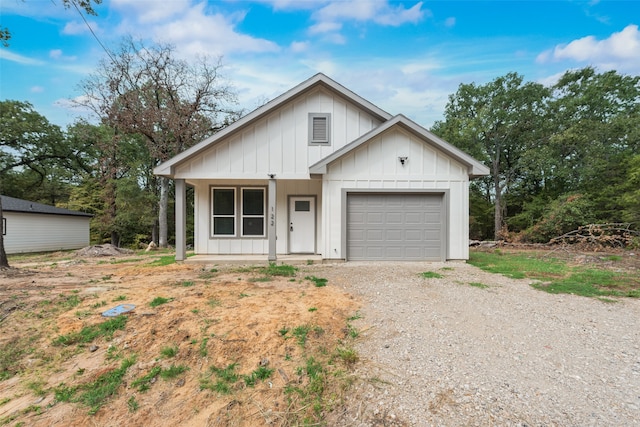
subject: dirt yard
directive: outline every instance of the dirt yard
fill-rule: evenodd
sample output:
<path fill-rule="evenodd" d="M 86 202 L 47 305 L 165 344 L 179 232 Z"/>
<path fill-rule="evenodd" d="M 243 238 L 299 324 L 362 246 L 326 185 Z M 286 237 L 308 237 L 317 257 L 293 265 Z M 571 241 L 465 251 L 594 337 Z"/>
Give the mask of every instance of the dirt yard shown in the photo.
<path fill-rule="evenodd" d="M 352 296 L 332 286 L 318 286 L 299 271 L 292 277 L 269 274 L 264 268 L 203 266 L 179 264 L 162 265 L 160 255 L 132 255 L 102 256 L 84 251 L 83 256 L 55 254 L 11 262 L 14 269 L 0 274 L 0 425 L 59 426 L 99 425 L 110 426 L 227 425 L 231 426 L 294 425 L 323 417 L 323 412 L 340 403 L 340 390 L 322 395 L 332 395 L 336 402 L 321 402 L 315 387 L 329 387 L 327 375 L 343 375 L 348 382 L 348 369 L 354 361 L 348 350 L 348 318 L 355 316 L 359 306 Z M 104 312 L 121 304 L 136 307 L 126 315 L 125 326 L 84 342 L 76 334 L 114 318 L 103 317 Z M 309 371 L 314 362 L 320 367 L 322 375 Z M 121 380 L 112 378 L 122 371 Z M 234 377 L 221 375 L 233 371 Z"/>
<path fill-rule="evenodd" d="M 296 266 L 298 270 L 270 269 L 264 266 L 175 264 L 168 253 L 130 254 L 106 248 L 92 248 L 76 253 L 59 253 L 11 259 L 13 269 L 0 272 L 0 426 L 250 426 L 349 425 L 354 427 L 454 425 L 622 425 L 640 415 L 638 324 L 640 301 L 630 298 L 613 303 L 569 295 L 552 295 L 532 289 L 529 282 L 486 273 L 463 262 L 433 263 L 351 263 Z M 578 266 L 619 269 L 638 275 L 640 260 L 636 252 L 575 252 L 558 247 L 545 253 Z M 102 313 L 119 306 L 134 309 L 120 317 L 105 317 Z M 437 271 L 442 278 L 424 279 L 423 271 Z M 523 251 L 521 247 L 501 247 L 501 251 Z"/>

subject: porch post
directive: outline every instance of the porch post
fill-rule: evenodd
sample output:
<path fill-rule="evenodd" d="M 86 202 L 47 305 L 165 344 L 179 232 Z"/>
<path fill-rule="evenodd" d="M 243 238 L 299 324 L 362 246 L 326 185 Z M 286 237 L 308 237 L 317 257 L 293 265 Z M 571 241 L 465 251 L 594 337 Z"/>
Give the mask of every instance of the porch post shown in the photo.
<path fill-rule="evenodd" d="M 276 190 L 276 182 L 274 174 L 269 174 L 268 193 L 268 243 L 269 247 L 268 262 L 276 262 Z"/>
<path fill-rule="evenodd" d="M 184 179 L 175 179 L 175 235 L 176 261 L 184 261 L 186 258 L 186 184 Z"/>

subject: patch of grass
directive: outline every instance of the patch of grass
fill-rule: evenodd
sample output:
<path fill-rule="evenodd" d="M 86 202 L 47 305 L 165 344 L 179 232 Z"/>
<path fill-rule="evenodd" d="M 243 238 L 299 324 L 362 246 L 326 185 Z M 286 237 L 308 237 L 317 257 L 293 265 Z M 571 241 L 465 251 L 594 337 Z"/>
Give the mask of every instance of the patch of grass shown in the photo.
<path fill-rule="evenodd" d="M 561 277 L 567 273 L 568 268 L 565 263 L 553 258 L 547 258 L 541 259 L 533 255 L 521 254 L 506 254 L 500 251 L 491 253 L 487 252 L 470 252 L 469 263 L 486 271 L 501 274 L 516 279 L 530 278 L 541 280 L 551 279 Z"/>
<path fill-rule="evenodd" d="M 273 280 L 271 276 L 262 276 L 264 277 L 251 278 L 250 277 L 249 282 L 268 282 Z"/>
<path fill-rule="evenodd" d="M 93 316 L 93 311 L 87 310 L 80 310 L 75 312 L 75 316 L 80 319 L 83 319 L 91 316 L 92 314 Z"/>
<path fill-rule="evenodd" d="M 139 378 L 138 378 L 131 383 L 131 387 L 136 388 L 140 392 L 144 392 L 149 390 L 151 384 L 153 383 L 154 379 L 158 377 L 162 370 L 162 367 L 156 366 L 151 369 L 151 371 Z"/>
<path fill-rule="evenodd" d="M 212 365 L 209 370 L 209 376 L 200 380 L 200 390 L 208 389 L 223 395 L 230 394 L 232 390 L 233 385 L 238 381 L 239 377 L 235 370 L 237 364 L 233 363 L 224 368 L 218 368 Z M 215 380 L 209 377 L 215 373 Z"/>
<path fill-rule="evenodd" d="M 250 296 L 250 295 L 243 292 L 239 294 L 239 298 L 245 298 Z"/>
<path fill-rule="evenodd" d="M 167 368 L 160 371 L 160 377 L 164 380 L 169 380 L 175 378 L 189 369 L 187 366 L 181 365 L 175 365 L 173 364 Z"/>
<path fill-rule="evenodd" d="M 178 353 L 178 347 L 176 346 L 166 346 L 168 347 L 163 347 L 160 352 L 161 356 L 167 358 L 171 358 L 175 357 Z"/>
<path fill-rule="evenodd" d="M 195 285 L 195 282 L 193 281 L 184 281 L 176 283 L 177 286 L 187 287 L 191 287 Z"/>
<path fill-rule="evenodd" d="M 132 396 L 128 399 L 127 404 L 127 406 L 129 410 L 129 412 L 135 412 L 139 409 L 139 405 L 134 396 Z"/>
<path fill-rule="evenodd" d="M 27 388 L 31 390 L 35 396 L 43 396 L 47 394 L 46 390 L 43 389 L 43 387 L 46 383 L 46 382 L 40 379 L 38 379 L 27 383 Z"/>
<path fill-rule="evenodd" d="M 11 401 L 11 398 L 5 397 L 7 398 L 0 399 L 0 406 L 1 406 Z"/>
<path fill-rule="evenodd" d="M 291 277 L 295 276 L 298 269 L 294 266 L 285 264 L 278 265 L 274 263 L 269 263 L 269 266 L 265 269 L 265 274 L 271 276 Z"/>
<path fill-rule="evenodd" d="M 311 326 L 307 324 L 308 325 L 301 325 L 296 327 L 292 329 L 292 334 L 296 339 L 297 344 L 303 347 L 305 346 L 309 332 L 311 331 Z"/>
<path fill-rule="evenodd" d="M 319 278 L 315 276 L 306 276 L 305 279 L 310 281 L 313 282 L 316 287 L 323 287 L 327 285 L 328 280 L 324 278 Z"/>
<path fill-rule="evenodd" d="M 155 308 L 156 307 L 160 305 L 168 303 L 172 301 L 173 300 L 172 298 L 156 297 L 149 303 L 150 306 Z"/>
<path fill-rule="evenodd" d="M 148 264 L 148 265 L 153 266 L 165 266 L 170 265 L 176 262 L 175 257 L 174 255 L 165 255 L 167 256 L 162 256 L 155 260 L 149 263 Z"/>
<path fill-rule="evenodd" d="M 350 347 L 338 347 L 335 351 L 335 356 L 345 364 L 348 365 L 352 365 L 356 363 L 359 359 L 357 351 Z"/>
<path fill-rule="evenodd" d="M 264 366 L 260 366 L 250 374 L 242 377 L 246 385 L 251 387 L 255 386 L 257 381 L 263 381 L 271 377 L 274 370 L 275 369 L 271 369 Z"/>
<path fill-rule="evenodd" d="M 291 329 L 285 326 L 284 326 L 277 332 L 283 337 L 285 337 L 290 330 Z"/>
<path fill-rule="evenodd" d="M 112 300 L 114 302 L 123 301 L 127 299 L 128 298 L 124 295 L 120 295 L 118 296 Z"/>
<path fill-rule="evenodd" d="M 52 341 L 54 345 L 58 345 L 67 346 L 78 343 L 88 343 L 99 337 L 104 337 L 108 339 L 111 339 L 115 331 L 124 329 L 128 319 L 127 316 L 121 315 L 108 320 L 102 323 L 85 327 L 80 332 L 73 332 L 65 335 L 61 335 Z"/>
<path fill-rule="evenodd" d="M 220 306 L 222 305 L 221 301 L 215 298 L 211 298 L 207 301 L 207 305 L 208 305 L 213 308 Z"/>
<path fill-rule="evenodd" d="M 310 312 L 314 312 L 318 310 L 316 307 L 311 307 L 307 310 Z"/>
<path fill-rule="evenodd" d="M 206 337 L 202 339 L 202 340 L 199 347 L 199 353 L 201 357 L 206 357 L 208 354 L 207 346 L 209 338 Z"/>
<path fill-rule="evenodd" d="M 103 307 L 107 305 L 107 302 L 103 300 L 103 301 L 98 302 L 91 305 L 91 308 L 95 309 L 98 308 Z"/>
<path fill-rule="evenodd" d="M 477 252 L 472 252 L 469 263 L 489 272 L 501 274 L 515 278 L 527 278 L 539 281 L 530 285 L 537 289 L 556 294 L 565 293 L 589 297 L 630 297 L 635 298 L 640 297 L 640 277 L 636 275 L 603 269 L 578 267 L 571 267 L 565 262 L 556 259 L 546 258 L 539 258 L 533 255 Z"/>
<path fill-rule="evenodd" d="M 110 397 L 115 395 L 122 382 L 122 380 L 129 367 L 135 363 L 135 358 L 128 358 L 123 361 L 120 367 L 112 371 L 99 376 L 94 382 L 81 386 L 81 392 L 77 397 L 77 401 L 89 407 L 89 414 L 94 415 Z"/>
<path fill-rule="evenodd" d="M 63 298 L 58 303 L 59 306 L 65 309 L 70 309 L 75 307 L 79 305 L 82 301 L 82 300 L 78 295 L 74 293 L 75 294 L 67 295 L 68 296 L 61 295 Z"/>
<path fill-rule="evenodd" d="M 476 287 L 481 289 L 485 289 L 489 287 L 489 286 L 479 282 L 470 282 L 469 285 L 473 287 Z"/>
<path fill-rule="evenodd" d="M 444 277 L 440 274 L 435 272 L 427 271 L 422 273 L 419 275 L 423 278 L 442 278 Z"/>

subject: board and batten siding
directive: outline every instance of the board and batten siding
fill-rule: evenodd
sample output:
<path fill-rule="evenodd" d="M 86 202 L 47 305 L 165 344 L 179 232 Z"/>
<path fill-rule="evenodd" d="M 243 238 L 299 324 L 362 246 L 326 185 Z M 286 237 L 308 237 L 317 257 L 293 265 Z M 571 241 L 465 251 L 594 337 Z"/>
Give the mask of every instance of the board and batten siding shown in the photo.
<path fill-rule="evenodd" d="M 380 121 L 365 111 L 356 107 L 335 93 L 322 88 L 317 88 L 302 95 L 222 140 L 192 159 L 184 162 L 176 167 L 175 178 L 194 179 L 263 179 L 269 174 L 275 174 L 277 179 L 309 179 L 309 166 L 315 163 L 380 125 Z M 309 145 L 309 113 L 331 113 L 330 143 L 326 145 L 319 144 Z"/>
<path fill-rule="evenodd" d="M 45 214 L 4 211 L 3 215 L 6 219 L 6 233 L 4 237 L 5 251 L 9 254 L 76 249 L 88 246 L 90 239 L 90 217 L 80 216 Z"/>
<path fill-rule="evenodd" d="M 323 188 L 322 227 L 328 230 L 321 252 L 328 258 L 344 259 L 346 246 L 344 217 L 346 209 L 343 191 L 364 190 L 368 191 L 372 190 L 402 192 L 402 190 L 447 193 L 445 198 L 447 217 L 447 259 L 468 259 L 468 202 L 469 180 L 466 166 L 456 161 L 428 143 L 410 133 L 397 128 L 393 128 L 381 134 L 328 165 L 327 172 L 323 178 Z M 400 162 L 398 157 L 407 157 L 404 167 Z"/>
<path fill-rule="evenodd" d="M 268 254 L 268 238 L 215 238 L 211 237 L 211 207 L 210 190 L 212 186 L 219 187 L 229 186 L 234 187 L 268 186 L 268 180 L 198 180 L 189 182 L 195 189 L 194 249 L 197 254 L 204 254 L 208 253 L 244 255 L 257 254 Z M 276 244 L 276 254 L 288 254 L 288 202 L 289 196 L 316 196 L 316 214 L 319 219 L 322 204 L 321 197 L 321 189 L 322 183 L 320 179 L 312 179 L 308 180 L 276 180 L 276 229 L 278 233 Z M 322 232 L 320 221 L 316 223 L 317 248 L 321 247 L 320 244 Z"/>

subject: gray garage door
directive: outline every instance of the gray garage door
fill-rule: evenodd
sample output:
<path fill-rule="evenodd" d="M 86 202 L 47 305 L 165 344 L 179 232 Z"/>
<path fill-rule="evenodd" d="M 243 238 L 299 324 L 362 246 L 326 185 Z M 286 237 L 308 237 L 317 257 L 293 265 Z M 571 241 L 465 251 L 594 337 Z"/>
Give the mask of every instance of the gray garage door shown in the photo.
<path fill-rule="evenodd" d="M 445 259 L 443 239 L 444 222 L 443 199 L 442 195 L 426 194 L 393 194 L 366 193 L 362 194 L 347 194 L 347 259 L 352 260 L 441 260 Z"/>

